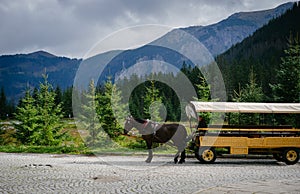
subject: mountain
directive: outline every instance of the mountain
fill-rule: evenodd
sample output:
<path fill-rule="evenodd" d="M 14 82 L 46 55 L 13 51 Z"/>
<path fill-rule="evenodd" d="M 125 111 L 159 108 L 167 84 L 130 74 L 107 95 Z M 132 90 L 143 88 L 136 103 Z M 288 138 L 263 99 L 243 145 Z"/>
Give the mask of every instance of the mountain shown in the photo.
<path fill-rule="evenodd" d="M 225 52 L 217 57 L 216 60 L 221 70 L 226 83 L 227 93 L 232 93 L 234 89 L 237 91 L 247 83 L 250 72 L 252 69 L 256 76 L 256 82 L 262 86 L 263 92 L 267 95 L 271 94 L 271 89 L 269 85 L 276 83 L 276 72 L 281 62 L 281 57 L 285 56 L 284 50 L 288 48 L 289 39 L 299 37 L 300 31 L 300 27 L 299 23 L 300 19 L 300 4 L 295 3 L 292 9 L 289 10 L 284 14 L 275 19 L 271 20 L 268 24 L 259 29 L 252 35 L 243 40 L 242 42 L 235 45 Z"/>
<path fill-rule="evenodd" d="M 196 37 L 212 54 L 214 56 L 222 53 L 228 49 L 233 45 L 241 41 L 250 35 L 254 32 L 259 28 L 266 24 L 272 19 L 278 17 L 284 13 L 293 6 L 293 3 L 287 3 L 279 6 L 273 9 L 260 11 L 250 12 L 244 12 L 236 13 L 223 20 L 218 23 L 206 26 L 195 26 L 182 29 Z"/>
<path fill-rule="evenodd" d="M 6 95 L 9 99 L 13 99 L 17 100 L 25 91 L 27 87 L 37 87 L 42 79 L 42 74 L 48 74 L 50 83 L 52 83 L 54 87 L 58 85 L 62 88 L 65 88 L 72 85 L 78 67 L 81 60 L 75 59 L 71 59 L 64 57 L 59 57 L 51 54 L 44 51 L 37 51 L 37 52 L 26 54 L 6 55 L 0 56 L 0 86 L 4 88 Z"/>
<path fill-rule="evenodd" d="M 221 53 L 233 45 L 241 41 L 267 22 L 271 19 L 277 17 L 293 6 L 291 2 L 270 10 L 253 12 L 245 12 L 237 13 L 218 23 L 207 26 L 199 26 L 177 29 L 170 32 L 149 44 L 136 49 L 123 51 L 112 51 L 100 54 L 84 60 L 80 59 L 71 59 L 64 57 L 59 57 L 43 51 L 38 51 L 33 53 L 27 54 L 6 55 L 0 56 L 0 87 L 4 87 L 7 97 L 11 99 L 18 99 L 25 90 L 26 87 L 37 87 L 41 79 L 43 73 L 47 73 L 51 84 L 65 88 L 74 84 L 74 78 L 85 84 L 92 78 L 96 78 L 100 77 L 100 81 L 106 79 L 108 75 L 116 76 L 123 72 L 123 73 L 135 64 L 147 61 L 160 61 L 163 63 L 168 63 L 180 69 L 183 63 L 192 64 L 190 53 L 198 59 L 197 63 L 201 65 L 206 64 L 215 56 Z M 205 50 L 203 56 L 193 53 L 193 44 L 186 45 L 182 37 L 182 31 L 192 35 L 204 44 L 204 45 L 212 55 L 208 57 Z M 144 72 L 143 66 L 141 69 L 134 69 L 138 72 Z M 76 77 L 75 76 L 78 68 L 80 68 Z M 189 48 L 188 52 L 185 51 Z"/>
<path fill-rule="evenodd" d="M 293 3 L 285 3 L 273 9 L 261 11 L 249 12 L 242 12 L 234 14 L 218 23 L 207 26 L 197 26 L 185 28 L 175 29 L 154 41 L 142 47 L 133 50 L 129 50 L 121 52 L 112 59 L 108 64 L 103 61 L 102 60 L 107 53 L 97 55 L 92 58 L 95 64 L 89 63 L 90 65 L 97 66 L 100 64 L 107 64 L 103 72 L 101 76 L 100 81 L 105 79 L 108 74 L 114 79 L 116 75 L 138 63 L 154 60 L 159 60 L 163 62 L 171 64 L 178 68 L 182 66 L 183 62 L 187 62 L 188 64 L 192 65 L 191 59 L 186 55 L 179 51 L 184 51 L 185 47 L 191 47 L 189 44 L 193 42 L 192 38 L 198 39 L 204 46 L 199 54 L 203 55 L 198 59 L 207 57 L 213 60 L 214 57 L 230 48 L 233 45 L 241 41 L 250 35 L 256 30 L 266 24 L 272 19 L 281 15 L 293 6 Z M 212 62 L 208 60 L 196 61 L 199 66 Z M 135 68 L 136 72 L 143 72 L 145 67 L 141 66 Z M 192 36 L 188 37 L 181 32 L 186 32 Z M 189 52 L 194 52 L 191 48 Z M 184 41 L 179 41 L 184 38 Z"/>

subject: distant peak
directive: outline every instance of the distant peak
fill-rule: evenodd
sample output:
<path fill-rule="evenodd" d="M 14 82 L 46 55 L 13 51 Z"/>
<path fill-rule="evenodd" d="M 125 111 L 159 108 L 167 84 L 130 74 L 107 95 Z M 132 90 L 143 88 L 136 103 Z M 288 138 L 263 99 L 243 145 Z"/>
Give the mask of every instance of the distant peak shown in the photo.
<path fill-rule="evenodd" d="M 38 51 L 31 53 L 27 54 L 31 57 L 38 57 L 43 56 L 44 57 L 51 58 L 56 57 L 56 56 L 45 51 L 41 50 L 42 51 Z"/>
<path fill-rule="evenodd" d="M 254 11 L 238 12 L 233 14 L 228 18 L 245 17 L 249 17 L 257 15 L 262 14 L 269 12 L 274 12 L 274 15 L 277 12 L 279 12 L 279 16 L 280 15 L 287 11 L 287 10 L 292 8 L 294 3 L 292 2 L 288 2 L 283 4 L 277 6 L 277 7 L 269 9 L 259 10 Z"/>

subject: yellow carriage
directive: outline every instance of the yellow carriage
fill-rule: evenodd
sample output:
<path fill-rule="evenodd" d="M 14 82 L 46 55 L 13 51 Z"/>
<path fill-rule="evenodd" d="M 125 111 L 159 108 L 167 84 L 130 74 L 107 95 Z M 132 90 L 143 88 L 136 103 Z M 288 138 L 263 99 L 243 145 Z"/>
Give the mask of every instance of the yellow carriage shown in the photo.
<path fill-rule="evenodd" d="M 300 139 L 300 129 L 293 128 L 292 126 L 256 125 L 240 126 L 242 125 L 208 125 L 208 128 L 198 128 L 193 138 L 193 141 L 196 147 L 195 152 L 196 158 L 203 163 L 213 163 L 216 159 L 217 156 L 215 148 L 226 148 L 229 154 L 241 154 L 245 155 L 250 154 L 273 154 L 274 158 L 279 161 L 282 161 L 289 165 L 295 164 L 299 161 Z M 300 103 L 246 103 L 224 102 L 203 102 L 193 101 L 186 107 L 186 111 L 189 118 L 197 116 L 199 112 L 209 112 L 232 113 L 268 113 L 275 114 L 279 113 L 284 114 L 296 114 L 300 113 Z"/>

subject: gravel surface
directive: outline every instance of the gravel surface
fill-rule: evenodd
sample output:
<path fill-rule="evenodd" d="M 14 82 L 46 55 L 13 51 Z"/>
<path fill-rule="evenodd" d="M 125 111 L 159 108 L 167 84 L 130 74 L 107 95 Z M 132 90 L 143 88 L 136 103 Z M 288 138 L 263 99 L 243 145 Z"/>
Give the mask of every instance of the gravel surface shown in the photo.
<path fill-rule="evenodd" d="M 300 163 L 289 166 L 271 159 L 242 159 L 218 158 L 214 164 L 202 164 L 193 158 L 187 158 L 186 164 L 172 164 L 173 157 L 162 157 L 154 156 L 152 164 L 145 164 L 145 156 L 101 156 L 97 157 L 62 155 L 38 154 L 16 154 L 0 153 L 0 193 L 300 193 Z"/>

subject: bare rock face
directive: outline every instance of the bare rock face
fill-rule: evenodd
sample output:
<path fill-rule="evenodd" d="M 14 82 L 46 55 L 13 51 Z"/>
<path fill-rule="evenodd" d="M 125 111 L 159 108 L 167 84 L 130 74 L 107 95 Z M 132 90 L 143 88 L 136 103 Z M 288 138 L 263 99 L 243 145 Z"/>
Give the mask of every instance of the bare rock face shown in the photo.
<path fill-rule="evenodd" d="M 231 46 L 240 42 L 261 27 L 266 24 L 271 20 L 281 15 L 287 11 L 287 10 L 292 8 L 293 3 L 287 3 L 277 7 L 273 9 L 260 11 L 250 12 L 242 12 L 234 14 L 218 23 L 207 26 L 194 26 L 182 29 L 188 32 L 194 36 L 207 47 L 214 57 L 215 56 L 224 52 L 231 47 Z"/>

